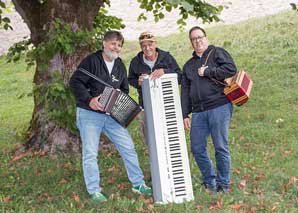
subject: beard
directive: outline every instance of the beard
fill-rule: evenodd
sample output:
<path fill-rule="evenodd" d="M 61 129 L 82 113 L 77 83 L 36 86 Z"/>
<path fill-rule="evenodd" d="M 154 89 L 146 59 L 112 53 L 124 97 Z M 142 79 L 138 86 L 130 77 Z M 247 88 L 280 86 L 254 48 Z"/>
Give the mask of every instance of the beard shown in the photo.
<path fill-rule="evenodd" d="M 119 56 L 120 55 L 116 52 L 108 50 L 104 50 L 104 53 L 107 57 L 108 58 L 112 61 L 118 58 Z"/>

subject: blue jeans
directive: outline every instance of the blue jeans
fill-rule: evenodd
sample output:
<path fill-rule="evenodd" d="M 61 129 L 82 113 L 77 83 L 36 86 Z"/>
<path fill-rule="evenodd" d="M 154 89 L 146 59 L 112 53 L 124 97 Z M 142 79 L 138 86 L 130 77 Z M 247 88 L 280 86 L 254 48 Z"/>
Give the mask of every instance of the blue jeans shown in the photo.
<path fill-rule="evenodd" d="M 105 134 L 113 143 L 115 145 L 123 160 L 125 165 L 128 177 L 133 186 L 136 186 L 144 183 L 144 177 L 141 169 L 140 168 L 138 159 L 132 139 L 127 129 L 124 128 L 108 115 L 98 113 L 80 108 L 77 108 L 77 125 L 79 129 L 82 142 L 82 154 L 83 168 L 84 178 L 87 190 L 89 194 L 100 192 L 100 173 L 98 163 L 98 153 L 99 141 L 101 132 L 105 133 Z"/>
<path fill-rule="evenodd" d="M 230 156 L 228 140 L 228 131 L 233 109 L 232 103 L 228 103 L 219 107 L 209 110 L 192 114 L 192 119 L 190 136 L 191 138 L 191 147 L 192 153 L 200 170 L 202 174 L 203 182 L 208 187 L 215 187 L 219 185 L 225 189 L 227 189 L 229 184 L 230 178 Z M 215 155 L 217 171 L 217 175 L 215 172 L 207 150 L 207 143 L 209 135 L 211 135 L 215 151 Z"/>

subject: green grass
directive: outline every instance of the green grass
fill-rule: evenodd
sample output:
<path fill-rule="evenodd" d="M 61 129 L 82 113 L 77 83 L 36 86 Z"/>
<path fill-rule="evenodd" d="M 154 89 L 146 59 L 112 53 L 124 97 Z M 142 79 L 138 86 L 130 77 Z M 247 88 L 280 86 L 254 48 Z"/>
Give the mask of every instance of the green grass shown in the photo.
<path fill-rule="evenodd" d="M 298 181 L 292 177 L 297 177 L 298 135 L 298 64 L 298 49 L 297 12 L 288 12 L 277 15 L 235 24 L 207 29 L 210 43 L 225 47 L 232 55 L 239 69 L 247 70 L 254 82 L 251 98 L 247 104 L 241 107 L 235 107 L 229 136 L 232 159 L 232 192 L 226 196 L 221 195 L 211 199 L 200 185 L 200 174 L 192 156 L 190 159 L 195 200 L 181 205 L 173 204 L 152 207 L 151 200 L 140 197 L 132 193 L 121 159 L 116 151 L 107 149 L 100 151 L 101 183 L 105 193 L 110 199 L 107 203 L 97 205 L 90 202 L 83 183 L 80 155 L 76 156 L 27 156 L 16 162 L 11 161 L 15 147 L 24 142 L 23 135 L 29 125 L 33 106 L 32 96 L 28 95 L 32 89 L 33 70 L 25 71 L 26 66 L 23 61 L 17 64 L 6 64 L 4 58 L 0 58 L 0 181 L 0 212 L 84 212 L 149 212 L 153 207 L 153 212 L 195 212 L 198 208 L 205 213 L 217 200 L 223 212 L 243 212 L 248 211 L 269 212 L 274 209 L 278 212 L 298 212 Z M 187 38 L 187 33 L 182 33 L 159 39 L 158 43 L 161 48 L 170 51 L 175 57 L 181 66 L 191 56 L 192 50 Z M 129 129 L 135 141 L 141 165 L 145 174 L 145 180 L 149 180 L 150 173 L 147 149 L 140 138 L 138 123 L 135 120 Z M 127 65 L 130 60 L 139 50 L 137 42 L 125 43 L 123 51 L 123 58 Z M 242 190 L 238 185 L 246 181 Z M 209 150 L 213 153 L 211 144 Z"/>

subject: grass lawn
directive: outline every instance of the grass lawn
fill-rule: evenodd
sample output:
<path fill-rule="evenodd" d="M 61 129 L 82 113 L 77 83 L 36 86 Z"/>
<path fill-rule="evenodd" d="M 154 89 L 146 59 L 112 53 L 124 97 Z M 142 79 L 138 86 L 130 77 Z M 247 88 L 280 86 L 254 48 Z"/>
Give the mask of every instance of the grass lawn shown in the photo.
<path fill-rule="evenodd" d="M 104 193 L 109 197 L 109 201 L 100 205 L 92 203 L 87 194 L 83 180 L 80 155 L 75 156 L 42 156 L 38 154 L 25 157 L 17 161 L 12 161 L 13 153 L 16 147 L 25 142 L 24 135 L 29 125 L 34 102 L 31 94 L 34 68 L 26 72 L 26 63 L 6 64 L 4 56 L 0 58 L 0 191 L 0 212 L 151 212 L 195 212 L 199 210 L 206 212 L 210 210 L 229 212 L 298 212 L 298 174 L 297 170 L 298 148 L 297 142 L 298 134 L 298 29 L 298 12 L 292 11 L 273 16 L 251 20 L 233 25 L 220 26 L 207 29 L 210 43 L 226 48 L 232 55 L 239 69 L 247 70 L 254 82 L 251 98 L 247 104 L 241 107 L 234 107 L 234 111 L 229 135 L 232 160 L 232 192 L 226 195 L 219 195 L 215 197 L 209 197 L 201 185 L 201 175 L 191 155 L 190 164 L 195 197 L 194 201 L 182 204 L 173 204 L 157 206 L 152 203 L 152 198 L 146 198 L 133 194 L 120 157 L 116 151 L 108 148 L 100 151 L 101 183 Z M 192 54 L 192 50 L 186 32 L 159 39 L 158 44 L 161 48 L 170 51 L 181 67 Z M 147 149 L 140 137 L 140 131 L 136 119 L 129 128 L 135 142 L 141 166 L 144 171 L 146 181 L 150 183 L 150 169 Z M 138 42 L 127 42 L 124 47 L 122 57 L 127 65 L 132 57 L 139 51 Z M 210 153 L 214 153 L 210 142 Z M 187 132 L 187 142 L 189 145 L 189 136 Z M 137 93 L 132 89 L 132 95 Z"/>

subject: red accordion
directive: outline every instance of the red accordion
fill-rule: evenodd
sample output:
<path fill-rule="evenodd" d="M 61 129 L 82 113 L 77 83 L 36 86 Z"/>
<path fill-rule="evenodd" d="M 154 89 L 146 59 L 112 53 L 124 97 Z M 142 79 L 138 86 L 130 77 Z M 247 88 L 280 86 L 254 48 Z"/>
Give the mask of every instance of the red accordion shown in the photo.
<path fill-rule="evenodd" d="M 241 70 L 242 71 L 237 72 L 237 74 L 232 77 L 225 80 L 227 84 L 225 88 L 224 87 L 224 92 L 229 100 L 234 104 L 238 106 L 240 106 L 246 102 L 249 98 L 250 93 L 252 88 L 253 82 L 249 76 L 245 71 Z"/>

